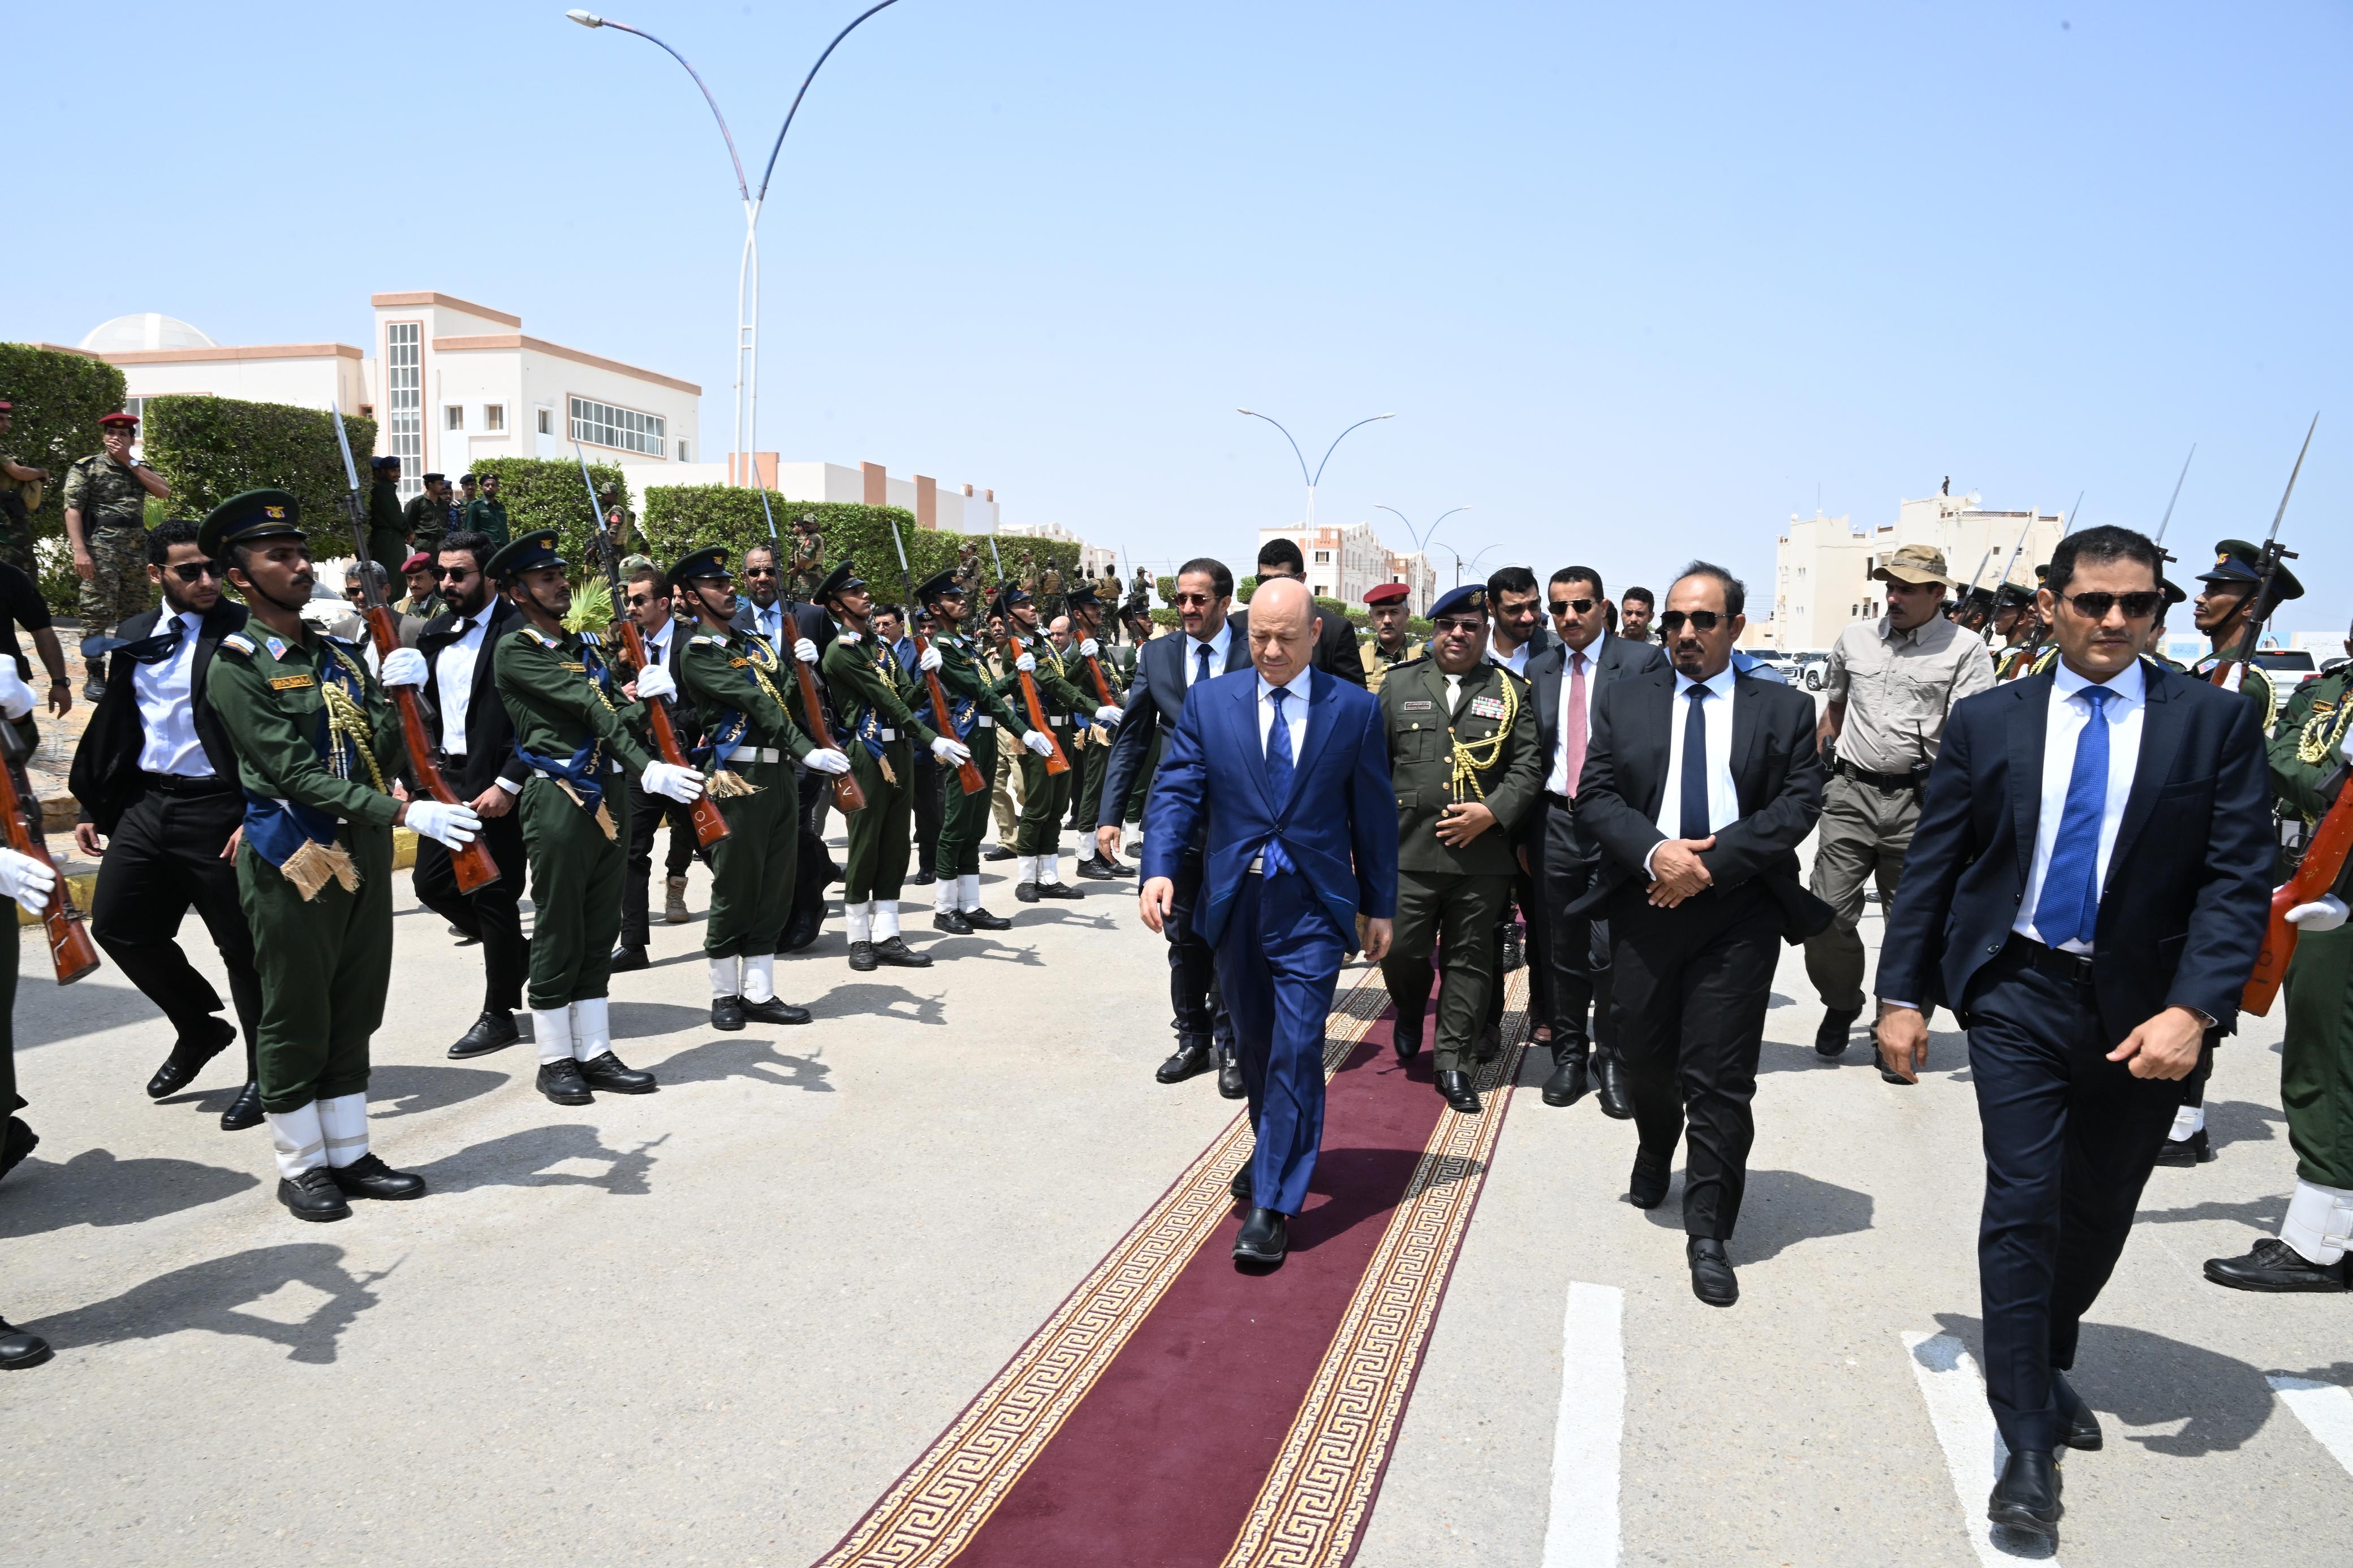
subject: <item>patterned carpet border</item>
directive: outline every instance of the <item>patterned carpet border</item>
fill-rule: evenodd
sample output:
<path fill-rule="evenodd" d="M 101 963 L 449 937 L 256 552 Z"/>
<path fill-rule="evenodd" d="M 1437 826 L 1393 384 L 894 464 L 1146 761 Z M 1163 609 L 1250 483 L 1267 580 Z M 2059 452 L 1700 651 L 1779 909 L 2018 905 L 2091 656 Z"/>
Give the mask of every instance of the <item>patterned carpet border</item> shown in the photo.
<path fill-rule="evenodd" d="M 1228 1185 L 1253 1143 L 1246 1114 L 1237 1115 L 949 1426 L 821 1563 L 818 1568 L 936 1568 L 955 1557 L 1149 1314 L 1204 1240 L 1232 1211 Z M 1324 1068 L 1327 1079 L 1337 1070 L 1388 1005 L 1379 972 L 1369 967 L 1327 1016 Z"/>

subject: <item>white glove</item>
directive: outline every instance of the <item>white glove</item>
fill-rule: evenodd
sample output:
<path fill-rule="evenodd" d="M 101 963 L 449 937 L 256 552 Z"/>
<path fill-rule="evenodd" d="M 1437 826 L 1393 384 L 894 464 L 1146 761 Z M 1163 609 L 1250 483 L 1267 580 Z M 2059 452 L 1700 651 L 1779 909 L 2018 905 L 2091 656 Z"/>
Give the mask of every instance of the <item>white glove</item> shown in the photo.
<path fill-rule="evenodd" d="M 1100 653 L 1098 643 L 1091 637 L 1082 640 L 1078 648 L 1080 658 L 1094 658 Z"/>
<path fill-rule="evenodd" d="M 817 646 L 809 639 L 803 637 L 796 640 L 793 646 L 793 656 L 799 664 L 813 666 L 818 664 L 819 657 Z"/>
<path fill-rule="evenodd" d="M 656 760 L 649 763 L 640 777 L 640 785 L 650 793 L 681 803 L 691 803 L 703 793 L 703 778 L 697 770 Z"/>
<path fill-rule="evenodd" d="M 841 751 L 827 748 L 813 750 L 804 760 L 804 765 L 812 770 L 828 774 L 842 774 L 850 772 L 850 759 Z"/>
<path fill-rule="evenodd" d="M 35 704 L 35 693 L 19 673 L 13 658 L 0 657 L 0 710 L 10 720 L 19 720 L 30 713 Z"/>
<path fill-rule="evenodd" d="M 639 700 L 649 701 L 656 699 L 676 697 L 677 688 L 674 679 L 664 666 L 657 664 L 649 666 L 638 672 L 635 684 Z"/>
<path fill-rule="evenodd" d="M 379 676 L 380 684 L 387 688 L 423 686 L 427 681 L 429 672 L 427 662 L 421 651 L 409 647 L 400 647 L 383 657 Z"/>
<path fill-rule="evenodd" d="M 0 889 L 28 912 L 37 916 L 45 911 L 56 883 L 57 874 L 53 868 L 11 848 L 0 847 Z"/>
<path fill-rule="evenodd" d="M 426 837 L 454 851 L 473 841 L 481 829 L 481 820 L 470 805 L 462 803 L 446 804 L 431 799 L 412 799 L 407 806 L 404 824 L 422 837 Z"/>
<path fill-rule="evenodd" d="M 1036 669 L 1036 661 L 1034 656 L 1027 651 L 1023 651 L 1016 659 L 1015 668 L 1018 672 L 1030 673 Z"/>
<path fill-rule="evenodd" d="M 971 753 L 968 748 L 950 736 L 939 736 L 933 742 L 931 749 L 935 760 L 947 765 L 959 766 L 970 760 Z"/>
<path fill-rule="evenodd" d="M 942 657 L 936 647 L 927 645 L 919 656 L 917 662 L 919 669 L 927 672 L 936 671 L 942 665 Z"/>
<path fill-rule="evenodd" d="M 1032 730 L 1023 731 L 1020 740 L 1023 746 L 1040 757 L 1050 756 L 1053 749 L 1051 742 L 1044 733 Z"/>
<path fill-rule="evenodd" d="M 1107 726 L 1116 726 L 1124 716 L 1124 710 L 1116 706 L 1105 705 L 1094 709 L 1093 717 L 1096 722 Z"/>
<path fill-rule="evenodd" d="M 2348 906 L 2335 895 L 2324 895 L 2321 899 L 2295 906 L 2284 917 L 2306 934 L 2333 931 L 2345 925 L 2348 917 Z"/>

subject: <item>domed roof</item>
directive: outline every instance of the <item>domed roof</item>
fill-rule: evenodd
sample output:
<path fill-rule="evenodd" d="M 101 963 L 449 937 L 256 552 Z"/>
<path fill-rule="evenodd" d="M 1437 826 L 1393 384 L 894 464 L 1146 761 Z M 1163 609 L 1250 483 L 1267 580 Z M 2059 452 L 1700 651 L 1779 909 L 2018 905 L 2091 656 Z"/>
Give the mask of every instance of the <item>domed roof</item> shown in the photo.
<path fill-rule="evenodd" d="M 95 328 L 81 340 L 78 347 L 97 353 L 177 349 L 216 347 L 216 342 L 199 330 L 180 320 L 152 311 L 119 316 Z"/>

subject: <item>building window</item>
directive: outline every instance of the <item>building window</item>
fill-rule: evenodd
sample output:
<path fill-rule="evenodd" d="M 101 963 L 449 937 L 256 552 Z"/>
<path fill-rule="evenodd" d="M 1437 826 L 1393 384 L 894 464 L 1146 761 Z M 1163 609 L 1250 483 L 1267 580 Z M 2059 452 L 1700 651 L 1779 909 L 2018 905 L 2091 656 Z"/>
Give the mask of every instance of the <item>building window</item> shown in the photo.
<path fill-rule="evenodd" d="M 1332 553 L 1327 550 L 1319 550 L 1314 552 L 1314 562 L 1318 564 L 1325 564 L 1330 563 Z"/>
<path fill-rule="evenodd" d="M 387 410 L 384 438 L 387 455 L 401 459 L 403 475 L 399 489 L 404 496 L 422 494 L 422 474 L 425 466 L 422 429 L 421 322 L 387 322 L 385 347 L 385 384 Z"/>
<path fill-rule="evenodd" d="M 679 462 L 683 463 L 690 461 L 689 451 L 690 443 L 684 438 L 681 438 L 676 444 L 676 458 Z"/>
<path fill-rule="evenodd" d="M 484 418 L 484 430 L 491 432 L 500 432 L 505 429 L 503 404 L 487 404 L 483 405 Z"/>
<path fill-rule="evenodd" d="M 536 408 L 536 430 L 539 435 L 551 437 L 554 434 L 553 409 L 543 406 Z"/>
<path fill-rule="evenodd" d="M 574 395 L 569 400 L 570 437 L 582 442 L 661 458 L 666 455 L 666 421 L 660 416 L 633 411 Z"/>
<path fill-rule="evenodd" d="M 463 407 L 459 405 L 447 405 L 445 408 L 445 431 L 462 431 L 465 427 Z"/>

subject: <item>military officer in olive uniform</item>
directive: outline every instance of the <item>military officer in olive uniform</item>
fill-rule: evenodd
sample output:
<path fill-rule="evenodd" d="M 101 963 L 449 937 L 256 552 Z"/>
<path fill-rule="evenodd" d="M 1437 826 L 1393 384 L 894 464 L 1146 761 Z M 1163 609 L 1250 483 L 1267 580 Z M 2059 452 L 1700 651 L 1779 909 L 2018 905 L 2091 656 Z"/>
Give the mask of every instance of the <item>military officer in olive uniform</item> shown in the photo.
<path fill-rule="evenodd" d="M 483 533 L 498 547 L 509 542 L 510 526 L 506 510 L 499 496 L 501 479 L 495 472 L 481 477 L 479 482 L 479 492 L 466 502 L 462 516 L 462 526 L 465 530 Z"/>
<path fill-rule="evenodd" d="M 969 760 L 970 751 L 955 738 L 938 736 L 915 717 L 910 707 L 916 679 L 871 629 L 871 600 L 852 563 L 843 562 L 820 584 L 818 601 L 840 629 L 822 653 L 818 666 L 853 743 L 849 750 L 852 770 L 868 801 L 865 808 L 848 816 L 844 897 L 851 969 L 865 973 L 881 965 L 930 967 L 931 958 L 908 948 L 901 936 L 898 906 L 909 858 L 914 743 L 929 748 L 934 760 L 949 766 Z"/>
<path fill-rule="evenodd" d="M 657 1089 L 653 1075 L 627 1068 L 612 1050 L 608 995 L 612 952 L 618 934 L 627 854 L 620 826 L 631 820 L 628 781 L 672 800 L 690 803 L 702 793 L 700 774 L 655 758 L 630 731 L 644 719 L 640 702 L 615 701 L 615 681 L 598 639 L 564 627 L 573 600 L 554 528 L 527 531 L 493 553 L 485 569 L 521 617 L 495 650 L 493 684 L 513 726 L 517 759 L 530 769 L 517 803 L 535 914 L 526 990 L 539 1060 L 536 1086 L 553 1103 L 592 1104 L 594 1090 L 638 1095 Z M 639 700 L 670 694 L 660 675 L 650 692 L 641 673 Z"/>
<path fill-rule="evenodd" d="M 437 472 L 423 475 L 421 492 L 407 502 L 402 510 L 402 526 L 411 552 L 424 553 L 429 561 L 438 553 L 441 541 L 451 529 L 450 490 L 446 476 Z"/>
<path fill-rule="evenodd" d="M 368 553 L 383 568 L 385 583 L 399 583 L 403 562 L 409 552 L 406 543 L 408 526 L 398 491 L 401 477 L 401 462 L 397 457 L 381 456 L 370 459 L 373 479 L 367 502 Z"/>
<path fill-rule="evenodd" d="M 2034 593 L 2021 584 L 2003 584 L 1994 594 L 1993 623 L 1996 634 L 2003 638 L 2002 647 L 1993 650 L 1994 672 L 1996 683 L 2030 674 L 2030 662 L 2041 650 L 2042 625 L 2035 607 Z"/>
<path fill-rule="evenodd" d="M 1027 701 L 1012 697 L 1023 674 L 1030 675 L 1053 738 L 1060 742 L 1067 759 L 1078 741 L 1071 727 L 1075 719 L 1089 715 L 1106 725 L 1117 721 L 1121 710 L 1103 705 L 1075 684 L 1068 661 L 1039 629 L 1038 607 L 1026 587 L 1007 588 L 997 602 L 1007 626 L 1006 650 L 1014 667 L 1005 684 L 1009 700 Z M 1018 875 L 1016 896 L 1020 902 L 1036 902 L 1042 899 L 1070 900 L 1083 897 L 1078 889 L 1061 882 L 1059 876 L 1060 828 L 1069 811 L 1072 774 L 1050 774 L 1045 758 L 1031 754 L 1020 758 L 1022 802 L 1016 838 Z"/>
<path fill-rule="evenodd" d="M 2268 674 L 2251 658 L 2263 627 L 2279 605 L 2304 596 L 2301 584 L 2284 563 L 2274 568 L 2268 589 L 2263 588 L 2263 548 L 2245 540 L 2226 539 L 2216 543 L 2216 562 L 2199 580 L 2206 585 L 2194 603 L 2195 626 L 2209 638 L 2211 651 L 2190 667 L 2191 676 L 2211 681 L 2219 667 L 2232 665 L 2221 683 L 2245 695 L 2264 734 L 2272 732 L 2277 698 Z"/>
<path fill-rule="evenodd" d="M 1435 633 L 1428 658 L 1389 667 L 1379 695 L 1387 728 L 1399 829 L 1398 903 L 1393 942 L 1382 963 L 1384 981 L 1398 1007 L 1394 1043 L 1400 1060 L 1419 1051 L 1436 945 L 1441 957 L 1435 1080 L 1438 1091 L 1457 1112 L 1477 1114 L 1482 1108 L 1473 1085 L 1478 1042 L 1497 976 L 1493 931 L 1510 896 L 1515 865 L 1511 831 L 1535 805 L 1542 779 L 1538 731 L 1525 680 L 1485 658 L 1488 628 L 1484 586 L 1468 584 L 1441 597 L 1430 610 Z"/>
<path fill-rule="evenodd" d="M 1111 651 L 1097 639 L 1104 611 L 1095 588 L 1082 578 L 1064 595 L 1071 644 L 1066 658 L 1071 682 L 1092 704 L 1093 722 L 1074 725 L 1072 763 L 1077 773 L 1072 826 L 1079 835 L 1080 853 L 1077 873 L 1087 879 L 1120 879 L 1130 873 L 1124 864 L 1111 862 L 1099 854 L 1094 835 L 1101 821 L 1101 802 L 1116 721 L 1124 710 L 1126 684 L 1113 682 Z M 1089 661 L 1103 675 L 1103 689 L 1098 689 Z"/>
<path fill-rule="evenodd" d="M 371 1037 L 382 1021 L 393 956 L 391 828 L 399 824 L 456 849 L 473 840 L 481 821 L 467 805 L 393 798 L 391 784 L 405 751 L 398 718 L 356 647 L 310 628 L 301 615 L 313 590 L 313 571 L 294 495 L 265 488 L 227 500 L 205 520 L 198 542 L 205 557 L 222 563 L 250 612 L 245 627 L 224 636 L 206 672 L 206 698 L 237 759 L 247 805 L 237 855 L 240 900 L 252 931 L 262 999 L 256 1042 L 259 1086 L 280 1176 L 277 1195 L 299 1219 L 325 1222 L 348 1217 L 351 1198 L 407 1199 L 423 1194 L 422 1178 L 393 1171 L 370 1152 L 366 1101 Z M 395 649 L 385 671 L 397 679 L 420 678 L 424 660 L 412 649 Z"/>
<path fill-rule="evenodd" d="M 728 551 L 715 546 L 683 557 L 669 574 L 674 599 L 690 616 L 692 626 L 678 662 L 682 693 L 696 705 L 712 794 L 728 825 L 729 834 L 710 847 L 713 886 L 703 948 L 711 973 L 712 1026 L 741 1031 L 748 1020 L 782 1026 L 806 1024 L 811 1014 L 777 997 L 773 978 L 777 936 L 790 914 L 799 871 L 800 807 L 795 762 L 823 776 L 849 772 L 849 757 L 818 742 L 791 717 L 778 659 L 766 637 L 748 623 L 739 624 Z M 796 632 L 795 656 L 802 663 L 816 662 L 816 647 Z"/>
<path fill-rule="evenodd" d="M 172 491 L 164 479 L 129 451 L 140 421 L 129 413 L 114 412 L 100 418 L 102 450 L 70 464 L 61 492 L 66 533 L 81 582 L 79 610 L 85 642 L 111 634 L 120 621 L 147 606 L 149 601 L 144 512 L 146 499 L 168 500 Z M 103 679 L 93 670 L 86 679 L 84 697 L 94 703 L 103 695 Z"/>
<path fill-rule="evenodd" d="M 915 588 L 916 601 L 934 616 L 938 628 L 929 642 L 937 657 L 935 671 L 948 698 L 952 725 L 985 779 L 995 776 L 1000 731 L 1019 736 L 1022 745 L 1039 756 L 1050 752 L 1051 744 L 1008 703 L 992 674 L 982 662 L 978 647 L 963 630 L 970 605 L 960 569 L 951 569 L 926 581 Z M 990 794 L 986 790 L 965 795 L 959 784 L 948 788 L 935 856 L 934 928 L 951 934 L 1008 929 L 1010 921 L 986 910 L 979 898 L 979 845 L 988 822 Z"/>
<path fill-rule="evenodd" d="M 1408 636 L 1410 587 L 1402 582 L 1378 584 L 1364 595 L 1374 634 L 1363 643 L 1359 658 L 1366 671 L 1367 689 L 1377 696 L 1388 668 L 1425 656 L 1427 645 Z"/>

